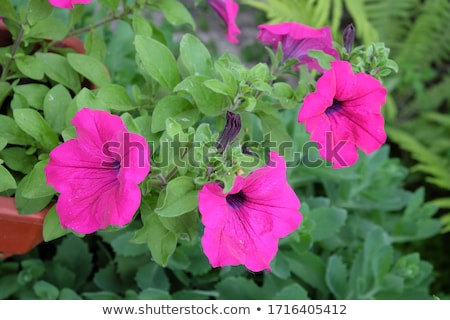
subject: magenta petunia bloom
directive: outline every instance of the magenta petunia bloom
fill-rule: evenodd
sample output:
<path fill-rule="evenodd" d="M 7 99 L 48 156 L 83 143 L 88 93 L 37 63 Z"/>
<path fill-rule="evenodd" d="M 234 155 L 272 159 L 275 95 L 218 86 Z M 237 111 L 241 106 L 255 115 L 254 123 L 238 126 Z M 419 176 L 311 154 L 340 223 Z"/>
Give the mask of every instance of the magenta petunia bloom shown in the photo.
<path fill-rule="evenodd" d="M 381 113 L 381 106 L 385 104 L 387 91 L 378 80 L 370 75 L 363 73 L 354 74 L 350 63 L 346 61 L 331 62 L 332 68 L 324 73 L 317 81 L 316 91 L 307 95 L 298 115 L 298 121 L 305 123 L 306 130 L 311 133 L 311 140 L 318 142 L 319 152 L 323 158 L 333 163 L 333 168 L 339 168 L 353 165 L 358 159 L 357 147 L 368 154 L 380 148 L 386 142 L 386 136 L 384 128 L 384 119 Z"/>
<path fill-rule="evenodd" d="M 322 27 L 317 29 L 312 27 L 294 22 L 286 22 L 278 24 L 264 24 L 258 26 L 259 30 L 257 39 L 265 44 L 270 45 L 276 50 L 280 42 L 283 53 L 283 57 L 285 60 L 293 58 L 298 59 L 299 64 L 306 64 L 309 69 L 314 69 L 323 72 L 324 70 L 319 64 L 317 60 L 308 56 L 308 50 L 320 50 L 327 54 L 332 56 L 339 61 L 339 55 L 336 49 L 333 47 L 331 33 L 329 26 Z"/>
<path fill-rule="evenodd" d="M 82 234 L 88 234 L 111 225 L 123 226 L 131 221 L 140 204 L 141 192 L 138 184 L 144 180 L 150 170 L 149 157 L 149 149 L 144 137 L 127 131 L 124 124 L 119 116 L 113 115 L 105 111 L 83 108 L 75 116 L 72 121 L 77 133 L 77 139 L 68 140 L 51 151 L 49 162 L 45 169 L 48 184 L 53 186 L 60 194 L 56 205 L 56 209 L 63 227 L 68 228 Z"/>
<path fill-rule="evenodd" d="M 199 209 L 204 227 L 204 234 L 202 238 L 203 250 L 213 267 L 244 264 L 249 270 L 256 272 L 264 270 L 270 271 L 270 263 L 278 249 L 278 240 L 296 230 L 301 222 L 300 203 L 295 193 L 286 181 L 286 165 L 284 159 L 275 152 L 271 152 L 269 164 L 265 167 L 257 169 L 246 177 L 237 176 L 234 181 L 233 187 L 228 193 L 224 193 L 222 187 L 215 183 L 205 184 L 199 193 Z"/>
<path fill-rule="evenodd" d="M 227 26 L 227 38 L 229 42 L 234 43 L 238 43 L 237 35 L 241 33 L 235 22 L 236 17 L 239 9 L 239 5 L 232 0 L 207 0 L 209 4 L 218 14 Z"/>
<path fill-rule="evenodd" d="M 91 2 L 93 0 L 49 0 L 49 3 L 53 6 L 62 8 L 73 9 L 75 4 L 87 4 Z"/>

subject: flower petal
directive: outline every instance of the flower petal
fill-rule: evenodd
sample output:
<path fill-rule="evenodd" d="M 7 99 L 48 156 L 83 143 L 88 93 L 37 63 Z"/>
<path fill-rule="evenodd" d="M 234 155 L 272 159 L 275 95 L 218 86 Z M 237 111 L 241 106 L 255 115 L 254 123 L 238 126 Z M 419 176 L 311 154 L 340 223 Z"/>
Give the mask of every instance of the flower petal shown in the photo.
<path fill-rule="evenodd" d="M 239 9 L 239 5 L 232 0 L 207 0 L 210 5 L 218 14 L 227 26 L 227 38 L 229 42 L 233 43 L 237 43 L 239 42 L 236 36 L 241 33 L 235 22 Z"/>
<path fill-rule="evenodd" d="M 149 150 L 144 137 L 128 132 L 120 118 L 103 111 L 84 108 L 77 113 L 72 121 L 79 136 L 63 143 L 51 151 L 49 162 L 45 169 L 48 184 L 53 186 L 60 194 L 56 207 L 62 225 L 80 233 L 91 233 L 111 225 L 123 226 L 131 221 L 140 204 L 141 192 L 137 184 L 143 181 L 150 170 L 149 159 Z"/>
<path fill-rule="evenodd" d="M 283 59 L 297 58 L 300 64 L 306 64 L 309 69 L 315 69 L 321 72 L 324 71 L 316 59 L 309 56 L 309 50 L 320 50 L 332 56 L 338 61 L 339 55 L 337 51 L 333 46 L 330 27 L 326 26 L 321 28 L 315 28 L 294 22 L 287 22 L 278 24 L 263 24 L 258 26 L 259 30 L 257 39 L 265 44 L 272 45 L 276 50 L 281 42 L 283 53 Z"/>
<path fill-rule="evenodd" d="M 299 213 L 300 203 L 295 193 L 286 181 L 286 165 L 283 158 L 275 152 L 271 152 L 268 166 L 256 170 L 246 177 L 237 176 L 229 193 L 224 194 L 220 186 L 214 183 L 204 185 L 199 194 L 199 210 L 202 216 L 202 222 L 205 227 L 202 239 L 202 246 L 212 266 L 216 267 L 230 265 L 244 264 L 248 269 L 253 271 L 270 270 L 270 263 L 278 249 L 278 239 L 287 235 L 297 229 L 303 216 Z M 245 199 L 238 202 L 238 206 L 230 205 L 226 198 L 238 194 Z"/>
<path fill-rule="evenodd" d="M 53 6 L 63 8 L 72 9 L 75 7 L 72 5 L 77 4 L 87 4 L 91 2 L 93 0 L 49 0 L 49 3 Z"/>

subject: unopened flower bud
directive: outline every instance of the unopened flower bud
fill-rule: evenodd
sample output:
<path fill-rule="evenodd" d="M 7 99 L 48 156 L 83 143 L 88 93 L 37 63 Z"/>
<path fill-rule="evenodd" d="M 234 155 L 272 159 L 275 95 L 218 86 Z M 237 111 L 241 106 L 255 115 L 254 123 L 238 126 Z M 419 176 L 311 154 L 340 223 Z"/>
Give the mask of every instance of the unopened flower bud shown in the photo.
<path fill-rule="evenodd" d="M 236 137 L 239 133 L 241 128 L 241 119 L 239 114 L 231 113 L 233 112 L 228 111 L 226 115 L 226 122 L 225 126 L 216 143 L 216 148 L 221 150 L 222 154 L 223 154 L 228 146 Z"/>
<path fill-rule="evenodd" d="M 351 23 L 344 29 L 343 34 L 344 46 L 347 52 L 348 53 L 350 53 L 352 51 L 353 45 L 355 38 L 355 28 L 353 24 Z"/>

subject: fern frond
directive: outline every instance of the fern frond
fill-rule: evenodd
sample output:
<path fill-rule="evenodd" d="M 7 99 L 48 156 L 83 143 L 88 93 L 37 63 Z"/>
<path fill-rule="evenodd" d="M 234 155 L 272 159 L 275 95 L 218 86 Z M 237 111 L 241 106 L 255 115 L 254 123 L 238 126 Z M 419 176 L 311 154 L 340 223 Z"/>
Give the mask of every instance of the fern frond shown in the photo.
<path fill-rule="evenodd" d="M 394 1 L 390 0 L 364 0 L 364 4 L 367 16 L 367 18 L 377 31 L 381 40 L 385 42 L 387 47 L 391 48 L 393 55 L 399 49 L 411 28 L 413 22 L 413 18 L 416 14 L 417 8 L 419 4 L 420 0 L 398 0 Z"/>
<path fill-rule="evenodd" d="M 330 24 L 333 35 L 339 34 L 339 30 L 343 13 L 343 0 L 266 0 L 262 1 L 254 0 L 243 0 L 243 4 L 248 5 L 265 12 L 269 23 L 277 23 L 293 21 L 308 25 L 314 27 L 322 27 Z"/>
<path fill-rule="evenodd" d="M 445 233 L 450 232 L 450 213 L 443 215 L 440 219 L 443 225 L 441 232 L 441 233 Z"/>
<path fill-rule="evenodd" d="M 427 0 L 424 4 L 420 6 L 421 11 L 409 32 L 406 39 L 402 45 L 402 49 L 399 54 L 397 62 L 402 65 L 407 65 L 414 66 L 417 71 L 424 70 L 433 63 L 441 63 L 450 57 L 450 2 L 447 0 Z"/>
<path fill-rule="evenodd" d="M 450 88 L 450 75 L 445 75 L 439 82 L 430 85 L 423 93 L 423 95 L 419 96 L 411 103 L 409 108 L 413 111 L 417 112 L 417 110 L 435 110 L 442 106 L 445 102 L 449 108 L 450 106 L 450 90 L 447 89 Z M 450 57 L 447 59 L 450 60 Z"/>
<path fill-rule="evenodd" d="M 412 157 L 420 163 L 411 169 L 425 173 L 429 175 L 425 180 L 445 189 L 450 190 L 450 172 L 448 169 L 450 165 L 449 160 L 434 153 L 430 149 L 425 146 L 413 136 L 404 131 L 387 125 L 386 130 L 390 139 L 395 142 L 403 149 L 411 153 Z"/>

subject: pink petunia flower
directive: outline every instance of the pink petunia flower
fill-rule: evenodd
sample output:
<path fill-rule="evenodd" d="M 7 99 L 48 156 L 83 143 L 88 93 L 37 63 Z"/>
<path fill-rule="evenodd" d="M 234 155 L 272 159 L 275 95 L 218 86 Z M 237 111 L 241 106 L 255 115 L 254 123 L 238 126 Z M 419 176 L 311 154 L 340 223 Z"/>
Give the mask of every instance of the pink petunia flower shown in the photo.
<path fill-rule="evenodd" d="M 234 43 L 238 43 L 237 35 L 241 33 L 235 22 L 236 17 L 239 9 L 239 5 L 232 0 L 207 0 L 209 4 L 218 14 L 227 26 L 227 38 L 229 42 Z"/>
<path fill-rule="evenodd" d="M 306 64 L 309 69 L 314 69 L 324 73 L 324 69 L 319 64 L 317 60 L 308 56 L 308 50 L 321 50 L 325 53 L 332 56 L 339 61 L 339 55 L 337 51 L 333 46 L 330 28 L 326 26 L 318 29 L 305 25 L 294 22 L 286 22 L 278 24 L 264 24 L 258 26 L 259 30 L 257 39 L 263 43 L 272 46 L 276 50 L 280 42 L 283 53 L 283 57 L 285 60 L 293 58 L 298 59 L 298 64 Z"/>
<path fill-rule="evenodd" d="M 74 4 L 87 4 L 91 2 L 93 0 L 49 0 L 49 3 L 53 6 L 63 8 L 72 9 L 74 8 Z"/>
<path fill-rule="evenodd" d="M 368 154 L 380 148 L 386 142 L 386 136 L 384 128 L 384 119 L 381 113 L 381 106 L 385 104 L 387 91 L 378 80 L 370 75 L 363 73 L 354 74 L 350 63 L 346 61 L 331 62 L 332 68 L 323 74 L 317 82 L 316 91 L 307 95 L 298 115 L 298 121 L 305 123 L 307 131 L 311 133 L 311 139 L 319 144 L 319 152 L 323 158 L 333 163 L 333 168 L 339 168 L 353 165 L 358 159 L 357 147 Z"/>
<path fill-rule="evenodd" d="M 140 204 L 141 192 L 138 184 L 144 180 L 150 170 L 149 157 L 149 149 L 144 137 L 127 131 L 124 124 L 119 116 L 112 115 L 105 111 L 83 108 L 75 116 L 72 121 L 77 133 L 77 139 L 68 140 L 51 151 L 50 160 L 45 169 L 48 184 L 53 186 L 60 194 L 56 205 L 56 209 L 63 227 L 67 227 L 81 234 L 88 234 L 111 225 L 123 226 L 131 221 Z"/>
<path fill-rule="evenodd" d="M 234 181 L 233 187 L 228 193 L 224 193 L 222 187 L 215 183 L 205 184 L 199 193 L 199 210 L 202 216 L 202 222 L 205 226 L 202 241 L 203 249 L 213 267 L 244 264 L 249 270 L 256 272 L 264 270 L 270 271 L 270 263 L 278 249 L 278 239 L 286 236 L 297 229 L 302 219 L 300 211 L 300 202 L 295 193 L 286 181 L 286 165 L 284 159 L 275 152 L 270 152 L 270 160 L 268 166 L 255 170 L 246 177 L 237 176 Z"/>

